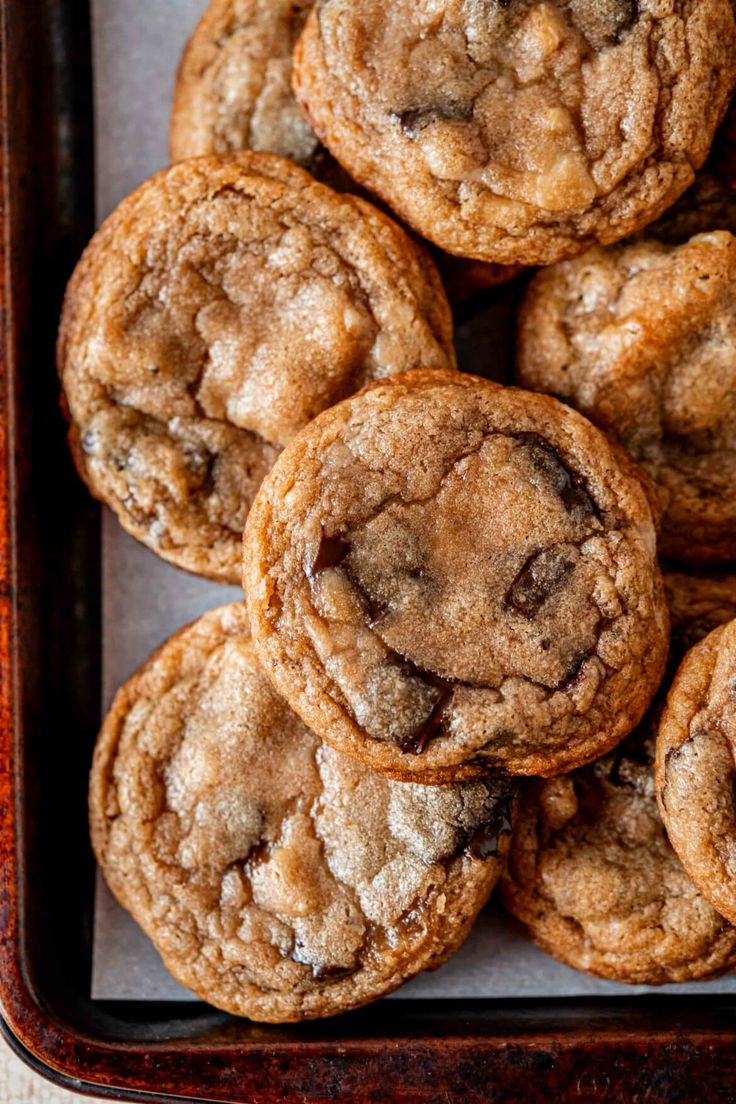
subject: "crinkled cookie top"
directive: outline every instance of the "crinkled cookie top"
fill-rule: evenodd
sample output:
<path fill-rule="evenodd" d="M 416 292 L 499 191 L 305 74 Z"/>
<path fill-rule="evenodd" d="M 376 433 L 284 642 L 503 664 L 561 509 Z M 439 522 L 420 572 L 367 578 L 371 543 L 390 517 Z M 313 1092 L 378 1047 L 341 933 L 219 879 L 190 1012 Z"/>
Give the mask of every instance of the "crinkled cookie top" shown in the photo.
<path fill-rule="evenodd" d="M 258 668 L 248 632 L 245 606 L 240 604 L 215 609 L 170 639 L 118 694 L 97 742 L 89 800 L 94 847 L 112 891 L 148 932 L 174 976 L 210 1003 L 253 1019 L 284 1021 L 336 1013 L 380 996 L 425 967 L 439 965 L 462 941 L 496 881 L 508 842 L 513 795 L 509 782 L 489 780 L 436 787 L 391 782 L 318 742 L 274 692 Z"/>
<path fill-rule="evenodd" d="M 295 100 L 291 87 L 292 52 L 314 0 L 212 0 L 188 43 L 178 70 L 169 137 L 171 161 L 206 154 L 252 149 L 274 152 L 308 168 L 319 143 Z"/>
<path fill-rule="evenodd" d="M 663 692 L 642 723 L 617 749 L 594 764 L 568 776 L 532 786 L 522 795 L 504 886 L 504 902 L 527 926 L 540 947 L 574 967 L 623 982 L 654 984 L 689 980 L 710 975 L 736 965 L 736 929 L 724 920 L 690 878 L 669 841 L 657 806 L 654 768 L 655 744 Z M 672 661 L 675 667 L 685 650 L 736 614 L 736 577 L 665 573 L 664 580 L 672 621 Z"/>
<path fill-rule="evenodd" d="M 736 621 L 732 620 L 712 632 L 687 654 L 674 679 L 659 729 L 657 744 L 657 784 L 661 811 L 672 844 L 691 877 L 717 910 L 731 922 L 736 924 L 736 795 L 734 785 L 736 774 Z"/>
<path fill-rule="evenodd" d="M 679 982 L 710 976 L 736 965 L 736 929 L 723 919 L 691 880 L 669 842 L 657 806 L 654 775 L 654 746 L 655 722 L 653 717 L 619 747 L 595 764 L 565 777 L 535 784 L 523 795 L 503 889 L 505 904 L 526 925 L 541 948 L 575 968 L 617 981 L 644 984 Z"/>
<path fill-rule="evenodd" d="M 283 443 L 322 409 L 374 379 L 417 366 L 453 366 L 451 314 L 435 270 L 423 251 L 392 221 L 359 198 L 339 195 L 284 159 L 262 152 L 183 161 L 153 177 L 120 204 L 88 245 L 67 290 L 59 339 L 59 367 L 72 426 L 71 441 L 80 471 L 95 494 L 112 507 L 127 530 L 176 565 L 228 582 L 238 582 L 241 532 L 254 493 Z"/>
<path fill-rule="evenodd" d="M 256 643 L 275 686 L 321 737 L 381 770 L 425 778 L 457 778 L 501 768 L 516 773 L 554 774 L 595 757 L 625 735 L 641 717 L 660 679 L 667 646 L 667 619 L 655 551 L 655 531 L 646 495 L 630 464 L 583 418 L 550 399 L 459 374 L 416 372 L 374 386 L 320 416 L 287 447 L 256 500 L 246 527 L 244 580 Z"/>
<path fill-rule="evenodd" d="M 588 244 L 616 241 L 649 223 L 685 189 L 704 160 L 736 81 L 736 25 L 730 0 L 424 0 L 386 4 L 380 0 L 322 0 L 310 17 L 295 54 L 295 87 L 320 138 L 358 181 L 377 193 L 421 233 L 449 252 L 505 263 L 549 263 L 582 251 Z"/>

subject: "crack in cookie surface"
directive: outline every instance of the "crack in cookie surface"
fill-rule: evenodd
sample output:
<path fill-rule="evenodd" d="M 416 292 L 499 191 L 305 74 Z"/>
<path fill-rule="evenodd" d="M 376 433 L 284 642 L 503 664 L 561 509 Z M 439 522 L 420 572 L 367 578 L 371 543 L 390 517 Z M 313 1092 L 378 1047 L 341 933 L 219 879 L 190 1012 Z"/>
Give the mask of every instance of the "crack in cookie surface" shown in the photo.
<path fill-rule="evenodd" d="M 736 615 L 736 575 L 712 576 L 669 572 L 664 577 L 672 621 L 672 643 L 667 679 L 641 725 L 614 751 L 592 765 L 562 778 L 529 786 L 523 794 L 503 890 L 505 905 L 526 925 L 537 944 L 571 966 L 614 980 L 643 984 L 660 984 L 708 977 L 732 968 L 736 962 L 736 928 L 727 923 L 689 876 L 668 839 L 657 805 L 654 767 L 657 732 L 665 694 L 687 649 Z"/>
<path fill-rule="evenodd" d="M 178 71 L 169 138 L 172 162 L 201 155 L 249 149 L 271 151 L 307 167 L 317 148 L 317 139 L 294 99 L 291 88 L 292 52 L 314 0 L 212 0 L 185 49 Z"/>
<path fill-rule="evenodd" d="M 519 817 L 503 887 L 504 904 L 526 925 L 541 948 L 571 966 L 610 979 L 629 983 L 657 985 L 713 976 L 732 968 L 736 962 L 736 929 L 723 919 L 691 880 L 669 842 L 657 806 L 654 776 L 656 716 L 650 713 L 648 720 L 612 753 L 588 767 L 556 780 L 532 784 L 521 800 Z"/>
<path fill-rule="evenodd" d="M 559 615 L 554 608 L 562 590 L 569 590 L 569 599 L 581 612 L 577 630 L 587 617 L 579 601 L 581 589 L 588 594 L 592 588 L 590 577 L 573 579 L 583 573 L 580 548 L 601 529 L 593 500 L 580 486 L 584 482 L 563 463 L 558 453 L 538 434 L 507 435 L 486 433 L 477 449 L 451 464 L 432 497 L 412 502 L 395 497 L 337 542 L 321 540 L 311 577 L 330 567 L 340 569 L 365 605 L 368 626 L 387 647 L 387 661 L 408 679 L 431 688 L 426 707 L 432 709 L 417 731 L 410 731 L 402 743 L 423 752 L 430 738 L 442 735 L 443 720 L 457 688 L 497 691 L 504 679 L 516 673 L 551 693 L 568 688 L 597 649 L 599 626 L 617 618 L 609 605 L 606 615 L 596 608 L 588 637 L 577 636 L 573 646 L 560 638 L 565 655 L 554 655 L 555 624 L 543 615 L 544 607 Z M 483 510 L 482 489 L 507 460 L 512 460 L 507 479 L 510 500 L 518 487 L 538 475 L 573 523 L 567 534 L 564 525 L 556 533 L 561 539 L 550 548 L 534 549 L 509 587 L 497 569 L 497 552 L 485 537 L 488 510 Z M 516 670 L 506 663 L 501 671 L 486 642 L 493 636 L 499 611 L 536 620 L 531 646 L 524 656 L 516 656 Z M 482 528 L 475 533 L 467 504 L 475 499 Z M 470 565 L 461 560 L 463 546 L 480 553 Z M 496 501 L 498 485 L 492 487 L 493 509 L 503 517 L 503 504 Z M 517 449 L 525 458 L 518 471 L 512 459 Z M 445 532 L 444 540 L 436 537 L 439 513 Z M 500 445 L 502 456 L 492 455 L 490 445 Z M 544 671 L 532 668 L 534 658 L 542 661 Z M 315 597 L 319 604 L 319 584 L 315 582 Z M 467 656 L 471 641 L 478 646 Z M 468 579 L 474 580 L 470 597 Z"/>
<path fill-rule="evenodd" d="M 184 51 L 177 75 L 169 135 L 172 162 L 194 156 L 248 149 L 269 151 L 288 158 L 309 171 L 318 180 L 340 192 L 351 192 L 370 198 L 318 140 L 293 95 L 291 81 L 293 47 L 312 5 L 312 0 L 212 0 Z M 515 267 L 469 262 L 437 251 L 435 257 L 452 303 L 460 303 L 512 278 L 519 270 Z"/>

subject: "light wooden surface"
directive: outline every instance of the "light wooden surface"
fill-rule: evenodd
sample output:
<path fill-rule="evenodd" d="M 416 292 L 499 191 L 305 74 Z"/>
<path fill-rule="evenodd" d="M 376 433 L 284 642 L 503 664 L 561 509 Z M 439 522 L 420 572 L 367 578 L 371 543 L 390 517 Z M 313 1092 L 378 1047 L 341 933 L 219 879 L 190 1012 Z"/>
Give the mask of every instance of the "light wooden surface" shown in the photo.
<path fill-rule="evenodd" d="M 4 1041 L 0 1038 L 0 1104 L 72 1104 L 84 1101 L 89 1102 L 92 1098 L 68 1092 L 51 1084 L 24 1065 L 8 1048 Z"/>

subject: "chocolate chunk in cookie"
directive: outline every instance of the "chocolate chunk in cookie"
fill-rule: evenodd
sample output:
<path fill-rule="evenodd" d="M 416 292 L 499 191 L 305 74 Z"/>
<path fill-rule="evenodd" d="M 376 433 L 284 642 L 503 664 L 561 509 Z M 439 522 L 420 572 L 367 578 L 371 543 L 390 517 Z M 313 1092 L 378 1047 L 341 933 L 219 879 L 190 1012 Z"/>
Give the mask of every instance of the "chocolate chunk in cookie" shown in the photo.
<path fill-rule="evenodd" d="M 521 313 L 518 352 L 518 378 L 523 385 L 547 392 L 572 404 L 627 447 L 655 483 L 664 508 L 660 552 L 686 562 L 726 562 L 736 557 L 736 241 L 728 231 L 700 234 L 674 249 L 650 240 L 606 250 L 597 250 L 538 274 L 530 285 Z"/>
<path fill-rule="evenodd" d="M 673 846 L 691 877 L 717 910 L 732 923 L 736 923 L 736 648 L 736 621 L 732 620 L 715 630 L 688 652 L 675 677 L 660 724 L 657 741 L 657 784 L 661 813 Z"/>
<path fill-rule="evenodd" d="M 604 0 L 445 0 L 441 3 L 332 0 L 311 13 L 295 51 L 294 87 L 319 137 L 356 180 L 377 194 L 418 231 L 450 253 L 501 263 L 548 264 L 576 254 L 590 245 L 615 242 L 649 224 L 687 188 L 705 159 L 736 82 L 736 22 L 731 0 Z"/>
<path fill-rule="evenodd" d="M 437 967 L 460 946 L 497 880 L 510 835 L 514 795 L 509 781 L 487 780 L 433 787 L 391 782 L 319 742 L 275 694 L 257 666 L 242 603 L 214 610 L 170 639 L 118 693 L 98 739 L 91 778 L 90 811 L 93 847 L 112 892 L 148 933 L 174 977 L 211 1004 L 251 1019 L 278 1022 L 333 1015 L 380 997 L 423 969 Z"/>
<path fill-rule="evenodd" d="M 433 781 L 471 777 L 499 767 L 511 773 L 553 775 L 592 759 L 619 741 L 639 721 L 661 678 L 667 647 L 667 621 L 651 512 L 643 487 L 600 432 L 577 414 L 550 399 L 457 374 L 417 371 L 374 386 L 320 416 L 288 446 L 258 495 L 245 530 L 244 579 L 256 645 L 275 685 L 304 720 L 328 742 L 389 775 Z"/>
<path fill-rule="evenodd" d="M 79 470 L 92 492 L 114 509 L 123 527 L 172 564 L 231 584 L 239 579 L 241 533 L 252 496 L 284 443 L 319 411 L 376 378 L 417 366 L 446 367 L 454 365 L 451 313 L 433 265 L 421 248 L 387 217 L 356 196 L 340 196 L 282 158 L 260 152 L 186 161 L 154 176 L 124 201 L 93 238 L 67 288 L 57 358 L 71 425 L 70 439 Z"/>

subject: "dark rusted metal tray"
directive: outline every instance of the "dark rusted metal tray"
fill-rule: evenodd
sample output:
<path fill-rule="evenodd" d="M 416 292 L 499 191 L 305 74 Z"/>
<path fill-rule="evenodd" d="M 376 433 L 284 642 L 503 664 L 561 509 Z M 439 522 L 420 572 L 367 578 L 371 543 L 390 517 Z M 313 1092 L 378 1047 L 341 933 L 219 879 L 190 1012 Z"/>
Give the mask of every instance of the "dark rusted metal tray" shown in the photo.
<path fill-rule="evenodd" d="M 60 299 L 66 278 L 93 227 L 90 23 L 86 0 L 2 0 L 1 72 L 2 94 L 2 285 L 0 389 L 0 1001 L 8 1042 L 37 1070 L 66 1087 L 116 1099 L 281 1102 L 385 1102 L 467 1104 L 482 1101 L 564 1101 L 736 1102 L 736 998 L 640 997 L 592 1000 L 393 1002 L 325 1022 L 279 1029 L 241 1022 L 199 1004 L 97 1003 L 89 999 L 93 866 L 86 830 L 86 775 L 99 715 L 100 589 L 99 512 L 73 474 L 58 408 L 53 349 Z M 469 349 L 488 328 L 487 320 L 465 319 L 459 339 Z"/>

